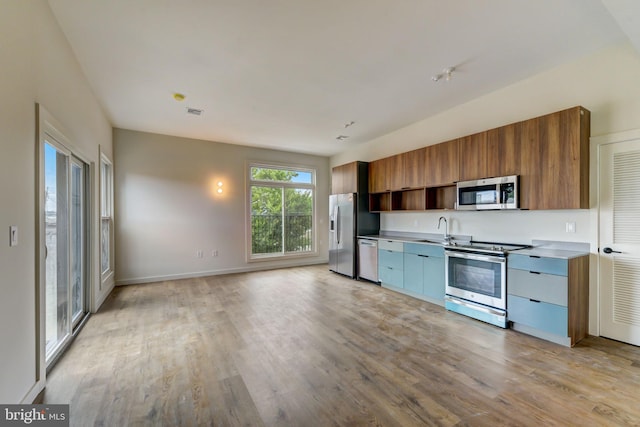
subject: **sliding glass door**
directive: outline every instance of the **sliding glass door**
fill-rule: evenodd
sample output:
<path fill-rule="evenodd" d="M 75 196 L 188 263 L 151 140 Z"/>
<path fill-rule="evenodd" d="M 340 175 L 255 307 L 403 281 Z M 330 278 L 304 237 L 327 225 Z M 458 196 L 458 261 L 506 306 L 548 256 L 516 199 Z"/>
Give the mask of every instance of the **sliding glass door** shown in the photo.
<path fill-rule="evenodd" d="M 46 361 L 47 365 L 58 355 L 76 327 L 87 312 L 86 296 L 87 290 L 87 188 L 88 166 L 61 146 L 50 140 L 43 143 L 44 156 L 45 262 L 45 297 Z"/>
<path fill-rule="evenodd" d="M 86 268 L 87 251 L 86 238 L 86 185 L 85 178 L 87 174 L 87 169 L 85 164 L 76 158 L 71 158 L 71 213 L 70 217 L 71 231 L 70 249 L 71 255 L 71 315 L 72 327 L 75 328 L 86 312 L 86 294 L 85 289 L 87 281 Z"/>

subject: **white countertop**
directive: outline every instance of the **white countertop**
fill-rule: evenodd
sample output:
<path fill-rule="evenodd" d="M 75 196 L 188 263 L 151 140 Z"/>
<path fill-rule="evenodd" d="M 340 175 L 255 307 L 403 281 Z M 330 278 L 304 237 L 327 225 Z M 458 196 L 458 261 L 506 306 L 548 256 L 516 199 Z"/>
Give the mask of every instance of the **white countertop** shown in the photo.
<path fill-rule="evenodd" d="M 534 256 L 565 259 L 570 259 L 580 257 L 589 254 L 589 244 L 580 242 L 561 242 L 537 240 L 533 240 L 531 248 L 509 251 L 510 254 L 517 254 L 529 256 Z M 443 235 L 434 233 L 382 232 L 382 234 L 356 236 L 359 238 L 363 238 L 379 240 L 391 240 L 404 242 L 437 245 L 442 245 Z M 454 240 L 471 240 L 471 236 L 454 235 Z"/>
<path fill-rule="evenodd" d="M 536 247 L 518 250 L 510 251 L 509 254 L 516 254 L 530 256 L 534 256 L 565 259 L 570 259 L 590 254 L 588 251 L 581 251 L 560 249 L 556 248 Z"/>

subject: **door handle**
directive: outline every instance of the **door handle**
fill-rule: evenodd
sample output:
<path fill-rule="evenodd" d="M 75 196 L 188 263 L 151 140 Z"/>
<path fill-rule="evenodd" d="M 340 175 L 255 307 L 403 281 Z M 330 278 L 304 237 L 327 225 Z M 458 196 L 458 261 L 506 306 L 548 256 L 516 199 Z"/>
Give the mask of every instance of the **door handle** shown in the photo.
<path fill-rule="evenodd" d="M 336 241 L 339 245 L 340 244 L 341 232 L 340 228 L 341 224 L 339 223 L 341 222 L 340 215 L 340 211 L 339 207 L 340 206 L 336 207 Z"/>
<path fill-rule="evenodd" d="M 613 250 L 609 247 L 605 247 L 604 249 L 603 247 L 603 252 L 606 254 L 616 253 L 620 254 L 624 253 L 622 252 Z"/>

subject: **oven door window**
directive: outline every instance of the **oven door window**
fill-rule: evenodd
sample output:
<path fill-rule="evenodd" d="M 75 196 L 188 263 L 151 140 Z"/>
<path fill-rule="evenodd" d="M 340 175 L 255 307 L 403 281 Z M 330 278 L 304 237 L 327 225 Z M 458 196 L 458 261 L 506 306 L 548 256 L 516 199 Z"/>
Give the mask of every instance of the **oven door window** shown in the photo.
<path fill-rule="evenodd" d="M 449 270 L 449 286 L 478 294 L 480 294 L 495 298 L 502 298 L 501 283 L 501 264 L 494 262 L 457 258 L 455 257 L 450 257 L 448 266 Z"/>

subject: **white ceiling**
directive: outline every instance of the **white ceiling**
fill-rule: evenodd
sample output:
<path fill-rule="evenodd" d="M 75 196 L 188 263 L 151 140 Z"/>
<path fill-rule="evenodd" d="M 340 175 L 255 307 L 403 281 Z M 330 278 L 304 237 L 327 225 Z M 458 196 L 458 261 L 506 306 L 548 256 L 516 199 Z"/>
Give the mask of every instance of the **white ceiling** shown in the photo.
<path fill-rule="evenodd" d="M 618 25 L 616 19 L 629 21 L 629 8 L 639 17 L 637 0 L 178 0 L 48 0 L 104 110 L 115 127 L 239 144 L 326 155 L 331 155 L 390 132 L 625 38 L 624 28 L 638 29 L 637 20 Z M 456 66 L 452 81 L 434 83 L 430 78 L 450 66 Z M 201 117 L 186 114 L 187 106 L 205 110 Z M 175 92 L 186 94 L 186 100 L 180 103 L 172 99 Z M 335 140 L 338 135 L 350 136 L 343 142 Z"/>

